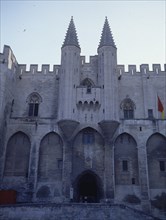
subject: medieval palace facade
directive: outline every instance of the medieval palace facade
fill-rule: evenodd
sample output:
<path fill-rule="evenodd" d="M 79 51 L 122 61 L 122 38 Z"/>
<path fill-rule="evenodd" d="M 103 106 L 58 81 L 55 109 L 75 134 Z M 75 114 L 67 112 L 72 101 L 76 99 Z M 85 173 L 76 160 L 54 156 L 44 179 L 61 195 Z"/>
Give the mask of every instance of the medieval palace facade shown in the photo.
<path fill-rule="evenodd" d="M 136 65 L 129 65 L 127 70 L 121 65 L 117 65 L 117 50 L 107 18 L 105 20 L 96 56 L 90 56 L 90 62 L 85 62 L 85 57 L 80 55 L 80 47 L 73 19 L 72 17 L 61 50 L 61 63 L 54 66 L 51 72 L 48 65 L 42 65 L 40 72 L 37 65 L 30 65 L 30 69 L 26 70 L 26 65 L 19 64 L 9 46 L 4 46 L 4 50 L 0 55 L 0 190 L 15 190 L 17 195 L 16 202 L 21 203 L 29 202 L 34 203 L 41 202 L 62 203 L 66 202 L 115 203 L 131 204 L 143 210 L 150 210 L 152 200 L 166 192 L 166 120 L 163 115 L 166 108 L 166 65 L 162 67 L 155 63 L 150 71 L 148 64 L 142 64 L 137 71 Z"/>

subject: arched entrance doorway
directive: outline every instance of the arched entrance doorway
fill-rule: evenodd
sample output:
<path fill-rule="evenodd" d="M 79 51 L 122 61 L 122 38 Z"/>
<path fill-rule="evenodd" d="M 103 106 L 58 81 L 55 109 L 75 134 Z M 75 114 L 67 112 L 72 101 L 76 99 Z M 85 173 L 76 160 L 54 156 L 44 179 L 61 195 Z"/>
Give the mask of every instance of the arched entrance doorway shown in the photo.
<path fill-rule="evenodd" d="M 78 176 L 78 177 L 75 182 L 74 187 L 75 190 L 74 197 L 75 202 L 92 203 L 96 203 L 100 202 L 101 196 L 102 195 L 101 190 L 101 186 L 99 177 L 95 174 L 93 172 L 87 171 Z"/>

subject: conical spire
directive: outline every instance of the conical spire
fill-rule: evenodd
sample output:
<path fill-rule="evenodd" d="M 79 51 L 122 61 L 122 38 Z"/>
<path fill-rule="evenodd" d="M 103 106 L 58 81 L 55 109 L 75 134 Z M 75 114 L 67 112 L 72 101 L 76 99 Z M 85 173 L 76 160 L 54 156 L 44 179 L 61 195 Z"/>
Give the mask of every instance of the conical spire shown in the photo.
<path fill-rule="evenodd" d="M 66 35 L 64 42 L 62 46 L 62 48 L 66 46 L 76 46 L 80 48 L 78 40 L 76 31 L 73 19 L 73 17 L 71 17 L 71 19 Z"/>
<path fill-rule="evenodd" d="M 101 48 L 103 46 L 112 46 L 116 48 L 116 46 L 114 42 L 110 27 L 106 16 L 104 26 L 103 28 L 101 37 L 100 42 L 98 48 Z"/>

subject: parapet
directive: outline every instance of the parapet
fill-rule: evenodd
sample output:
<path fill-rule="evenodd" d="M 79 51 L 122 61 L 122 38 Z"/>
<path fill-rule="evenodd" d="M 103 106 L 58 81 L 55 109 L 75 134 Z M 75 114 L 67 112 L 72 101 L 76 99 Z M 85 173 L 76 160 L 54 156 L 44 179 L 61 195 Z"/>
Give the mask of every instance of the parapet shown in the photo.
<path fill-rule="evenodd" d="M 18 74 L 22 75 L 23 74 L 38 74 L 38 75 L 42 74 L 46 75 L 44 74 L 53 74 L 58 76 L 59 74 L 60 69 L 60 65 L 53 65 L 53 70 L 50 70 L 50 65 L 46 64 L 44 64 L 41 66 L 41 70 L 39 70 L 39 66 L 36 64 L 31 64 L 29 69 L 28 71 L 27 65 L 23 64 L 22 65 L 18 65 Z"/>
<path fill-rule="evenodd" d="M 164 68 L 162 71 L 161 66 L 160 64 L 152 64 L 152 69 L 151 71 L 148 64 L 143 64 L 139 66 L 139 70 L 137 72 L 137 68 L 136 65 L 128 65 L 128 71 L 125 70 L 125 66 L 123 65 L 117 65 L 117 71 L 118 75 L 126 74 L 130 75 L 141 74 L 150 74 L 152 75 L 157 74 L 161 74 L 166 73 L 166 64 L 164 64 Z"/>
<path fill-rule="evenodd" d="M 89 58 L 89 62 L 86 62 L 86 57 L 84 56 L 79 57 L 81 58 L 81 63 L 82 65 L 87 64 L 91 64 L 95 63 L 98 59 L 98 55 L 93 55 L 95 56 L 90 56 Z"/>

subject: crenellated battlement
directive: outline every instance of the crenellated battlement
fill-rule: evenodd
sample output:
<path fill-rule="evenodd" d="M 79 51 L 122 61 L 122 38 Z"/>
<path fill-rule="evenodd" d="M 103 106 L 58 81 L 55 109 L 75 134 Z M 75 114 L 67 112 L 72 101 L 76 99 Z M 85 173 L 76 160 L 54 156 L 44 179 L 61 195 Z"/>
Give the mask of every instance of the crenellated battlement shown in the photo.
<path fill-rule="evenodd" d="M 3 53 L 0 53 L 0 63 L 4 65 L 9 69 L 15 72 L 15 71 L 17 67 L 17 74 L 21 75 L 24 74 L 54 74 L 58 76 L 60 71 L 60 65 L 53 65 L 53 67 L 51 70 L 51 66 L 47 64 L 43 64 L 40 69 L 37 64 L 31 64 L 28 70 L 28 66 L 25 64 L 18 64 L 18 63 L 15 57 L 13 52 L 9 46 L 5 45 L 4 44 Z"/>
<path fill-rule="evenodd" d="M 163 71 L 160 64 L 152 64 L 152 70 L 150 70 L 150 68 L 148 64 L 143 64 L 139 66 L 139 70 L 137 72 L 137 66 L 135 65 L 128 65 L 128 69 L 126 71 L 125 66 L 126 65 L 117 65 L 117 71 L 118 75 L 126 74 L 130 75 L 143 74 L 149 74 L 153 75 L 166 73 L 166 64 L 164 64 L 164 68 Z"/>
<path fill-rule="evenodd" d="M 87 64 L 92 64 L 97 61 L 98 57 L 98 55 L 93 55 L 95 56 L 90 56 L 89 58 L 89 62 L 86 62 L 86 57 L 85 56 L 81 56 L 80 59 L 81 59 L 81 63 L 82 65 Z"/>
<path fill-rule="evenodd" d="M 26 64 L 22 64 L 18 66 L 18 73 L 19 75 L 26 74 L 45 74 L 43 75 L 48 74 L 54 74 L 58 76 L 60 71 L 60 65 L 53 65 L 53 69 L 51 70 L 50 71 L 51 67 L 51 66 L 47 64 L 43 64 L 39 70 L 39 66 L 36 64 L 32 64 L 28 67 L 30 68 L 28 69 Z"/>

